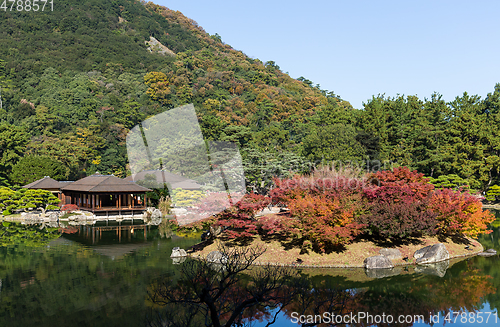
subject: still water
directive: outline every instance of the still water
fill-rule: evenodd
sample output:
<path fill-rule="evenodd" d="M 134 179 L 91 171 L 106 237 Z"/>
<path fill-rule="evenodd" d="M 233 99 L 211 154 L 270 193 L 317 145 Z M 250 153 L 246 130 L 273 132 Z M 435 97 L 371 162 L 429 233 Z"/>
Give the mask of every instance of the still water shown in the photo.
<path fill-rule="evenodd" d="M 152 317 L 160 315 L 162 308 L 151 301 L 148 295 L 161 280 L 175 281 L 179 266 L 169 258 L 173 247 L 187 248 L 199 241 L 199 234 L 192 237 L 179 237 L 158 226 L 145 226 L 140 222 L 124 226 L 111 223 L 92 226 L 68 226 L 64 228 L 4 222 L 0 227 L 0 326 L 107 326 L 151 326 Z M 500 326 L 498 311 L 500 304 L 500 261 L 498 255 L 489 258 L 473 257 L 456 263 L 447 269 L 444 276 L 412 272 L 397 276 L 375 279 L 363 277 L 364 271 L 356 269 L 337 277 L 328 270 L 302 270 L 312 282 L 309 292 L 318 305 L 304 311 L 299 302 L 292 303 L 277 314 L 277 321 L 271 326 L 299 326 L 295 322 L 301 319 L 304 323 L 315 312 L 332 320 L 339 314 L 355 321 L 320 325 L 357 326 L 440 326 L 452 324 L 464 326 Z M 265 326 L 277 308 L 264 308 L 247 319 L 254 326 Z M 485 248 L 493 248 L 500 252 L 500 227 L 495 227 L 493 233 L 479 239 Z M 331 306 L 324 304 L 334 288 L 342 300 Z M 424 317 L 423 321 L 417 322 L 416 316 Z M 382 322 L 376 324 L 376 319 L 384 318 Z M 169 326 L 168 321 L 164 321 L 163 326 Z M 366 317 L 360 322 L 360 315 Z M 374 323 L 368 320 L 371 315 Z"/>

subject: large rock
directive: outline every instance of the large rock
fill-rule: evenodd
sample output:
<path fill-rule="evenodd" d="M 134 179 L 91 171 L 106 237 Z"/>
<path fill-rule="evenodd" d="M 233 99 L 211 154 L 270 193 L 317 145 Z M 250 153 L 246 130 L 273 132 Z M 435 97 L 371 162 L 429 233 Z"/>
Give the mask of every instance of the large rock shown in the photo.
<path fill-rule="evenodd" d="M 377 269 L 392 268 L 394 267 L 390 259 L 385 256 L 381 255 L 377 256 L 375 256 L 369 257 L 364 260 L 364 267 L 367 269 Z"/>
<path fill-rule="evenodd" d="M 417 264 L 423 264 L 439 262 L 445 260 L 449 260 L 449 253 L 446 248 L 444 244 L 438 243 L 439 244 L 430 245 L 418 250 L 413 254 Z"/>
<path fill-rule="evenodd" d="M 479 256 L 488 257 L 493 256 L 497 254 L 497 251 L 493 249 L 489 249 L 485 251 L 477 254 Z"/>
<path fill-rule="evenodd" d="M 227 255 L 224 254 L 219 251 L 213 251 L 208 254 L 206 259 L 208 262 L 215 263 L 221 263 L 223 264 L 227 262 Z"/>
<path fill-rule="evenodd" d="M 174 247 L 172 250 L 171 258 L 177 258 L 186 257 L 187 255 L 186 251 L 185 250 L 178 247 Z"/>
<path fill-rule="evenodd" d="M 157 219 L 162 217 L 162 214 L 160 210 L 158 209 L 154 209 L 151 215 L 151 219 Z"/>
<path fill-rule="evenodd" d="M 441 261 L 436 263 L 426 264 L 422 264 L 415 267 L 415 272 L 421 273 L 429 275 L 433 275 L 441 277 L 441 278 L 444 277 L 449 266 L 449 262 L 450 261 L 446 260 L 445 261 Z"/>
<path fill-rule="evenodd" d="M 81 221 L 86 221 L 88 217 L 84 214 L 82 214 L 73 216 L 74 218 L 74 220 Z"/>
<path fill-rule="evenodd" d="M 402 257 L 400 250 L 396 249 L 384 248 L 379 251 L 379 254 L 384 256 L 392 260 L 398 259 Z"/>

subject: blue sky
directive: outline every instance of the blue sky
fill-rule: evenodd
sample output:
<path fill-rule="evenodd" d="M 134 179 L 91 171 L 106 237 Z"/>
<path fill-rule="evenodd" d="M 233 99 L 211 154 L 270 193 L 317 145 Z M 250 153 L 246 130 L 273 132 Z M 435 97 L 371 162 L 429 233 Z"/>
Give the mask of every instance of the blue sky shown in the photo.
<path fill-rule="evenodd" d="M 291 1 L 255 0 L 249 1 L 189 0 L 152 0 L 156 3 L 181 12 L 196 21 L 210 34 L 218 33 L 224 42 L 252 57 L 265 61 L 272 60 L 293 78 L 303 76 L 324 89 L 334 92 L 350 102 L 356 108 L 362 108 L 362 102 L 367 102 L 373 95 L 382 94 L 393 97 L 397 95 L 416 95 L 421 98 L 429 98 L 433 92 L 439 92 L 447 102 L 462 95 L 464 91 L 484 97 L 493 90 L 496 83 L 500 83 L 500 44 L 498 40 L 500 29 L 500 1 L 426 1 Z"/>

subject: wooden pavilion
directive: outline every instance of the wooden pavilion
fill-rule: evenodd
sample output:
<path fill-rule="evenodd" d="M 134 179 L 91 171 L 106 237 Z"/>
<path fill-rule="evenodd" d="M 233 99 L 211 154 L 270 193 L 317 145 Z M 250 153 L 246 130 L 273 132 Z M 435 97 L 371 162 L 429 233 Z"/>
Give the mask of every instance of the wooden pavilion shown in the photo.
<path fill-rule="evenodd" d="M 150 189 L 141 186 L 133 182 L 126 181 L 111 175 L 105 175 L 95 174 L 74 182 L 61 188 L 61 204 L 74 204 L 84 210 L 90 211 L 99 216 L 112 214 L 127 215 L 132 215 L 141 213 L 146 210 L 147 198 L 146 192 L 151 191 Z"/>

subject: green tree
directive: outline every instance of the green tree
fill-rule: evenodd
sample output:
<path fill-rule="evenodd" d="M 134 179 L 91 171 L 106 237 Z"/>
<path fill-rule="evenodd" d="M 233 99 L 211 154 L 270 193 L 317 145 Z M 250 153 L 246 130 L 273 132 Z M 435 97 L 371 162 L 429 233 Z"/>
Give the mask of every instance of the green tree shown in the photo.
<path fill-rule="evenodd" d="M 340 161 L 344 162 L 349 161 L 356 161 L 360 162 L 364 160 L 366 152 L 365 148 L 361 144 L 356 138 L 357 134 L 355 128 L 351 125 L 336 124 L 323 127 L 319 127 L 312 129 L 309 135 L 304 138 L 303 145 L 303 150 L 302 155 L 308 160 L 316 163 L 323 162 Z"/>
<path fill-rule="evenodd" d="M 8 185 L 8 178 L 12 170 L 12 168 L 26 151 L 26 146 L 29 141 L 29 134 L 24 131 L 21 127 L 13 126 L 6 123 L 0 123 L 0 185 Z"/>
<path fill-rule="evenodd" d="M 496 202 L 500 195 L 500 186 L 496 185 L 492 185 L 488 190 L 486 193 L 485 199 L 488 201 L 492 202 Z"/>
<path fill-rule="evenodd" d="M 500 129 L 497 127 L 500 126 L 500 83 L 495 85 L 494 91 L 493 93 L 489 93 L 483 102 L 484 106 L 484 111 L 483 115 L 487 123 L 482 127 L 485 129 L 487 149 L 487 157 L 485 157 L 486 168 L 489 176 L 489 180 L 488 185 L 500 182 Z"/>
<path fill-rule="evenodd" d="M 40 209 L 44 210 L 49 209 L 56 209 L 55 205 L 61 201 L 49 191 L 45 190 L 26 189 L 22 189 L 15 191 L 5 187 L 0 187 L 0 209 L 4 215 L 9 215 L 15 211 L 20 209 L 24 210 L 35 209 Z"/>
<path fill-rule="evenodd" d="M 305 174 L 310 172 L 312 168 L 311 164 L 307 162 L 304 158 L 291 152 L 273 152 L 263 151 L 253 148 L 248 148 L 243 154 L 243 164 L 245 175 L 245 179 L 247 191 L 253 193 L 266 194 L 274 185 L 273 178 L 291 178 L 295 174 Z"/>
<path fill-rule="evenodd" d="M 6 63 L 4 60 L 0 59 L 0 115 L 4 115 L 3 103 L 2 98 L 2 91 L 6 91 L 10 89 L 11 85 L 11 80 L 9 80 L 6 71 Z"/>
<path fill-rule="evenodd" d="M 462 97 L 458 97 L 453 101 L 449 103 L 451 110 L 450 122 L 447 124 L 446 133 L 449 140 L 444 144 L 442 154 L 443 159 L 441 163 L 442 169 L 447 174 L 456 174 L 470 182 L 471 189 L 484 189 L 491 181 L 490 172 L 485 159 L 489 157 L 488 150 L 488 141 L 485 131 L 485 127 L 488 123 L 485 115 L 482 115 L 484 108 L 483 104 L 479 96 L 470 96 L 465 92 Z"/>
<path fill-rule="evenodd" d="M 437 188 L 441 188 L 439 189 L 446 188 L 457 189 L 461 188 L 465 189 L 469 189 L 469 182 L 466 180 L 455 174 L 450 174 L 448 175 L 441 175 L 437 178 L 434 178 L 430 177 L 429 179 L 431 184 L 432 184 Z"/>
<path fill-rule="evenodd" d="M 65 180 L 68 176 L 69 168 L 64 166 L 61 162 L 46 156 L 28 155 L 19 160 L 13 167 L 10 177 L 11 184 L 25 185 L 42 178 L 45 176 L 49 176 L 56 180 Z"/>

